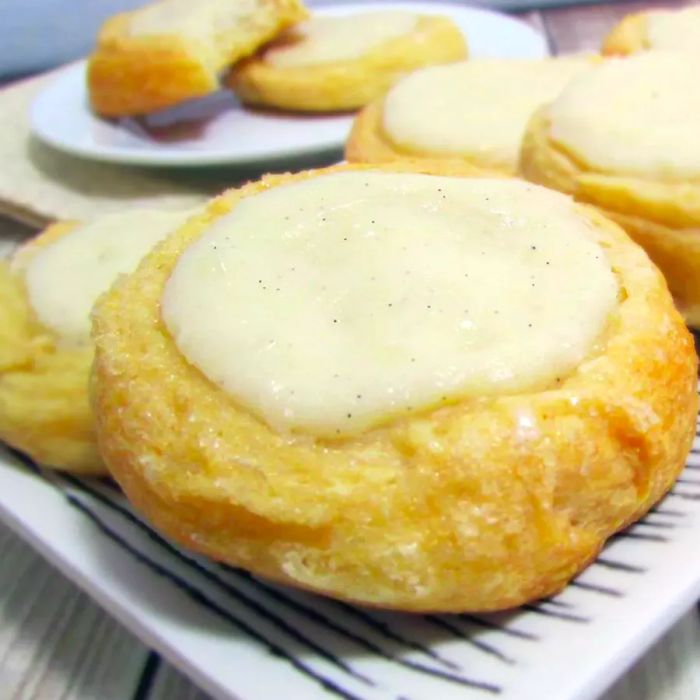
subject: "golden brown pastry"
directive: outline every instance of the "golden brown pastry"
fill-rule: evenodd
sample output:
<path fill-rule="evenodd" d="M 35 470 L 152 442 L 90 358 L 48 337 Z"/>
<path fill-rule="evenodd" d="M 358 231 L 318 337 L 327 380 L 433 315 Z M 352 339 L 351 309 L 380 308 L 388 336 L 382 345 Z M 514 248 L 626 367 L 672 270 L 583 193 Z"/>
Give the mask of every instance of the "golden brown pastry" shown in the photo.
<path fill-rule="evenodd" d="M 96 50 L 89 58 L 87 79 L 91 106 L 99 114 L 110 117 L 146 114 L 219 90 L 219 74 L 240 59 L 251 54 L 261 45 L 289 26 L 305 18 L 308 14 L 300 0 L 157 0 L 143 8 L 114 16 L 103 25 L 99 35 Z"/>
<path fill-rule="evenodd" d="M 538 107 L 554 98 L 572 78 L 592 65 L 594 57 L 581 55 L 563 58 L 530 60 L 485 59 L 423 69 L 408 76 L 391 88 L 387 94 L 371 103 L 357 116 L 346 147 L 346 157 L 349 161 L 376 163 L 409 160 L 416 160 L 437 168 L 449 166 L 451 172 L 460 171 L 466 175 L 514 175 L 517 171 L 519 147 L 529 117 Z"/>
<path fill-rule="evenodd" d="M 595 205 L 624 227 L 661 269 L 681 311 L 690 325 L 700 326 L 700 141 L 697 137 L 696 115 L 700 109 L 699 60 L 678 53 L 646 52 L 637 56 L 607 62 L 573 82 L 560 97 L 533 117 L 523 142 L 521 165 L 524 176 L 533 181 L 571 194 L 581 201 Z"/>
<path fill-rule="evenodd" d="M 185 219 L 185 214 L 150 210 L 133 210 L 126 213 L 108 215 L 89 223 L 61 222 L 52 225 L 17 251 L 10 264 L 0 260 L 0 439 L 21 450 L 43 465 L 80 473 L 104 473 L 105 469 L 96 448 L 93 421 L 88 398 L 88 379 L 94 352 L 89 337 L 89 311 L 96 297 L 107 288 L 118 274 L 131 270 L 149 247 Z"/>
<path fill-rule="evenodd" d="M 382 93 L 400 77 L 420 67 L 460 60 L 467 57 L 466 40 L 458 27 L 447 17 L 417 15 L 403 11 L 386 11 L 341 16 L 318 16 L 296 26 L 257 55 L 235 66 L 229 78 L 229 86 L 247 103 L 284 109 L 315 112 L 351 110 L 363 106 Z"/>
<path fill-rule="evenodd" d="M 655 266 L 615 223 L 559 194 L 515 179 L 489 180 L 423 175 L 407 166 L 351 166 L 269 177 L 224 194 L 150 253 L 135 273 L 120 280 L 96 306 L 93 331 L 97 349 L 93 385 L 99 444 L 107 464 L 131 501 L 152 523 L 182 545 L 281 582 L 352 601 L 405 610 L 495 610 L 556 592 L 595 556 L 607 537 L 642 515 L 668 490 L 682 468 L 695 431 L 697 361 L 692 341 Z"/>
<path fill-rule="evenodd" d="M 609 55 L 626 55 L 649 49 L 678 50 L 700 52 L 700 7 L 690 7 L 680 10 L 667 10 L 660 8 L 628 15 L 617 25 L 611 31 L 605 39 L 602 46 L 602 53 Z"/>

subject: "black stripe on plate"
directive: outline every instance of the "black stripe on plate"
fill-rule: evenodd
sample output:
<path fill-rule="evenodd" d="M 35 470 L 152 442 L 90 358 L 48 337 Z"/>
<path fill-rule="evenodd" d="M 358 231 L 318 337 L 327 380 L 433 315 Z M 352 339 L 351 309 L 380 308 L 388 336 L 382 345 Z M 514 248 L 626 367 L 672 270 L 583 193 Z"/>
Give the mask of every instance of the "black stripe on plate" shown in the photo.
<path fill-rule="evenodd" d="M 668 538 L 662 535 L 651 533 L 646 533 L 628 529 L 611 536 L 611 540 L 616 539 L 626 539 L 639 540 L 651 542 L 669 542 Z"/>
<path fill-rule="evenodd" d="M 63 478 L 100 502 L 118 512 L 147 535 L 151 540 L 177 559 L 196 571 L 229 595 L 275 624 L 300 642 L 310 647 L 321 656 L 330 662 L 369 684 L 374 685 L 372 681 L 355 671 L 341 660 L 328 652 L 290 626 L 286 621 L 273 613 L 239 589 L 233 586 L 194 559 L 187 556 L 150 528 L 125 507 L 112 501 L 74 477 L 66 475 Z M 411 670 L 436 677 L 442 680 L 496 694 L 501 692 L 501 688 L 494 684 L 473 679 L 438 670 L 413 661 L 392 657 L 383 652 L 369 640 L 364 640 L 365 648 L 370 644 L 374 653 L 380 653 L 383 657 Z M 336 626 L 335 631 L 344 631 Z M 229 571 L 235 571 L 230 567 L 225 568 Z"/>
<path fill-rule="evenodd" d="M 552 606 L 572 610 L 575 606 L 571 603 L 560 600 L 554 597 L 540 599 L 536 604 L 539 605 L 547 604 Z"/>
<path fill-rule="evenodd" d="M 455 637 L 465 642 L 483 652 L 498 659 L 503 662 L 513 666 L 517 662 L 513 659 L 495 647 L 481 640 L 475 639 L 452 622 L 437 616 L 431 615 L 426 615 L 425 619 L 442 629 L 447 631 Z"/>
<path fill-rule="evenodd" d="M 6 451 L 24 466 L 37 475 L 43 477 L 43 471 L 36 463 L 23 453 L 17 450 L 6 443 L 0 443 Z"/>
<path fill-rule="evenodd" d="M 483 628 L 500 632 L 506 635 L 520 639 L 531 641 L 539 641 L 540 637 L 538 635 L 505 625 L 500 624 L 488 618 L 470 614 L 457 615 L 461 619 L 467 622 Z"/>
<path fill-rule="evenodd" d="M 593 564 L 609 569 L 628 573 L 641 574 L 646 573 L 647 569 L 637 565 L 610 559 L 605 557 L 598 557 Z"/>
<path fill-rule="evenodd" d="M 485 683 L 435 669 L 413 661 L 388 654 L 370 640 L 366 639 L 346 630 L 311 608 L 292 599 L 260 581 L 249 576 L 249 580 L 277 600 L 305 615 L 309 618 L 351 639 L 361 646 L 387 660 L 414 671 L 430 675 L 451 682 L 487 690 L 491 692 L 501 692 L 495 685 Z M 459 671 L 458 666 L 449 662 L 442 663 L 449 663 Z M 229 571 L 234 571 L 229 567 L 225 567 Z"/>
<path fill-rule="evenodd" d="M 333 604 L 347 614 L 362 622 L 376 632 L 395 642 L 403 644 L 410 648 L 427 654 L 427 655 L 440 660 L 444 663 L 453 663 L 443 659 L 435 652 L 431 649 L 401 634 L 390 627 L 386 622 L 376 619 L 368 613 L 360 609 L 340 601 L 330 600 L 328 601 Z"/>
<path fill-rule="evenodd" d="M 376 619 L 367 612 L 340 601 L 329 601 L 347 614 L 362 622 L 376 632 L 395 642 L 404 644 L 408 647 L 427 654 L 432 657 L 440 659 L 439 655 L 431 649 L 401 634 L 389 626 L 386 622 Z"/>
<path fill-rule="evenodd" d="M 695 485 L 696 486 L 700 486 L 700 480 L 684 477 L 679 477 L 676 481 L 676 483 L 687 484 Z"/>
<path fill-rule="evenodd" d="M 117 544 L 142 564 L 158 575 L 167 580 L 195 602 L 223 619 L 267 648 L 271 654 L 284 659 L 305 676 L 315 681 L 328 691 L 347 700 L 363 700 L 355 695 L 324 676 L 316 672 L 295 656 L 285 651 L 283 647 L 269 639 L 232 613 L 221 606 L 187 581 L 143 554 L 105 524 L 86 506 L 77 498 L 71 494 L 63 492 L 70 505 L 82 513 L 106 536 Z"/>
<path fill-rule="evenodd" d="M 636 523 L 635 527 L 648 527 L 653 529 L 657 529 L 668 530 L 678 527 L 678 523 L 674 522 L 662 521 L 654 520 L 647 516 L 646 518 Z"/>
<path fill-rule="evenodd" d="M 572 580 L 569 585 L 579 589 L 611 597 L 619 598 L 624 597 L 624 593 L 617 589 L 606 586 L 603 586 L 578 580 Z"/>
<path fill-rule="evenodd" d="M 658 506 L 651 509 L 647 515 L 648 518 L 651 515 L 662 515 L 670 517 L 681 518 L 687 517 L 687 513 L 681 511 L 668 508 L 662 506 Z"/>
<path fill-rule="evenodd" d="M 297 601 L 277 588 L 243 570 L 236 569 L 225 564 L 219 564 L 220 568 L 240 578 L 245 579 L 264 591 L 276 600 L 298 611 L 311 617 L 316 621 L 343 635 L 347 636 L 374 652 L 389 660 L 402 663 L 403 659 L 397 658 L 382 649 L 371 641 L 347 629 L 305 604 Z M 454 671 L 461 671 L 461 667 L 454 662 L 441 656 L 433 650 L 412 640 L 394 635 L 382 634 L 388 639 L 395 643 L 399 643 L 405 646 L 410 650 L 416 651 L 427 656 L 447 668 Z M 383 633 L 386 625 L 376 623 L 376 627 Z"/>
<path fill-rule="evenodd" d="M 436 677 L 442 680 L 495 693 L 502 692 L 498 686 L 440 670 L 406 659 L 389 655 L 373 642 L 346 630 L 311 608 L 295 601 L 263 584 L 259 580 L 251 578 L 252 582 L 259 588 L 266 590 L 267 594 L 307 617 L 352 640 L 357 644 L 389 661 L 413 671 Z M 202 571 L 201 565 L 185 557 L 196 570 L 203 574 L 208 570 Z M 234 587 L 230 587 L 235 594 L 240 594 L 239 590 Z M 227 567 L 228 571 L 232 571 L 231 567 Z"/>
<path fill-rule="evenodd" d="M 102 486 L 108 490 L 124 498 L 126 498 L 120 488 L 112 478 L 108 476 L 102 477 L 91 477 L 91 482 L 96 483 Z"/>
<path fill-rule="evenodd" d="M 225 592 L 235 598 L 267 620 L 301 644 L 308 647 L 330 663 L 369 686 L 375 686 L 374 682 L 362 674 L 353 669 L 341 659 L 332 654 L 312 640 L 302 634 L 283 619 L 271 612 L 241 591 L 227 584 L 206 568 L 186 557 L 166 540 L 149 528 L 131 513 L 127 510 L 91 491 L 73 477 L 66 475 L 63 478 L 73 484 L 77 483 L 80 488 L 89 495 L 93 495 L 104 504 L 119 512 L 140 528 L 153 542 L 159 545 L 178 560 L 183 561 Z M 99 516 L 81 502 L 82 507 L 90 511 L 93 520 L 99 520 Z M 68 498 L 78 501 L 72 494 L 66 494 Z"/>
<path fill-rule="evenodd" d="M 534 604 L 524 604 L 521 609 L 544 616 L 558 619 L 564 621 L 582 624 L 590 623 L 591 619 L 577 615 L 548 609 Z"/>
<path fill-rule="evenodd" d="M 666 497 L 672 497 L 679 498 L 685 500 L 697 501 L 700 500 L 700 493 L 696 493 L 680 492 L 673 490 L 668 493 Z"/>

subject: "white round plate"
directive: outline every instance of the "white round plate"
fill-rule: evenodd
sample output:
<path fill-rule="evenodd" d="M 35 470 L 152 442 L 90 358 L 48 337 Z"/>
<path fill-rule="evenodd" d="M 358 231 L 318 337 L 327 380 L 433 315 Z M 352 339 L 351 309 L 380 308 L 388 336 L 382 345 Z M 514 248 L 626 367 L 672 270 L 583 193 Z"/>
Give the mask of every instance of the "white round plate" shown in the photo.
<path fill-rule="evenodd" d="M 31 130 L 42 140 L 61 151 L 96 160 L 155 166 L 202 166 L 228 164 L 244 165 L 340 151 L 345 141 L 352 122 L 352 115 L 309 115 L 250 109 L 242 106 L 230 91 L 224 91 L 138 119 L 107 120 L 96 117 L 89 109 L 85 81 L 85 63 L 81 62 L 65 70 L 35 98 L 30 111 Z M 416 12 L 449 16 L 465 32 L 472 57 L 513 57 L 532 58 L 546 56 L 548 52 L 544 38 L 527 24 L 494 12 L 436 2 L 351 2 L 336 6 L 319 8 L 316 14 L 337 16 L 363 11 L 386 9 L 405 9 Z"/>

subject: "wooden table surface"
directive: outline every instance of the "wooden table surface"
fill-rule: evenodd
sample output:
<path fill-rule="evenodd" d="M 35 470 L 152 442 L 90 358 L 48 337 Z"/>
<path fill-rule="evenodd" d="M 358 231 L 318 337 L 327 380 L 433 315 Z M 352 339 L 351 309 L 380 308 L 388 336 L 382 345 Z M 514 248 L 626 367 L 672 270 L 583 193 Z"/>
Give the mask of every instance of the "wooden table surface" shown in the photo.
<path fill-rule="evenodd" d="M 0 694 L 0 700 L 120 700 L 124 698 L 159 700 L 206 700 L 206 695 L 113 620 L 83 593 L 4 526 L 0 525 Z M 603 700 L 700 700 L 700 615 L 697 608 L 691 611 L 603 696 Z M 553 52 L 564 52 L 598 48 L 601 36 L 626 13 L 655 6 L 678 7 L 695 4 L 687 0 L 662 2 L 623 2 L 565 7 L 524 13 L 520 16 L 544 33 Z M 27 235 L 28 230 L 7 220 L 0 220 L 0 242 L 6 245 Z"/>

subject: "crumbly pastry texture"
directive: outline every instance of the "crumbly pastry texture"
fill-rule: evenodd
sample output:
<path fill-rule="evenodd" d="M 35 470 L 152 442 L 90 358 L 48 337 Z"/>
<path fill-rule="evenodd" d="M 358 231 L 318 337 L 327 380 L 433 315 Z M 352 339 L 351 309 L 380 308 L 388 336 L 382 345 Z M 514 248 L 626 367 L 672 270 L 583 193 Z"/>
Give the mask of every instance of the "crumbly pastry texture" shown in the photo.
<path fill-rule="evenodd" d="M 220 16 L 213 21 L 208 34 L 193 36 L 187 32 L 189 17 L 184 15 L 181 28 L 172 24 L 159 33 L 151 27 L 148 32 L 134 32 L 133 27 L 146 10 L 150 11 L 159 4 L 166 15 L 171 4 L 173 13 L 184 4 L 179 0 L 159 0 L 146 8 L 114 16 L 103 25 L 99 35 L 96 49 L 89 59 L 87 81 L 92 108 L 102 116 L 117 117 L 150 113 L 216 91 L 220 87 L 219 76 L 221 71 L 250 54 L 285 28 L 305 18 L 307 13 L 300 0 L 205 0 L 194 12 L 217 11 Z"/>
<path fill-rule="evenodd" d="M 407 35 L 393 38 L 372 49 L 363 57 L 309 66 L 279 67 L 266 61 L 264 50 L 233 68 L 227 83 L 244 102 L 283 109 L 314 112 L 351 110 L 365 105 L 382 94 L 397 80 L 406 74 L 423 66 L 456 61 L 466 58 L 468 50 L 463 34 L 452 21 L 445 17 L 420 16 L 414 29 Z"/>
<path fill-rule="evenodd" d="M 0 260 L 0 439 L 27 454 L 42 465 L 84 474 L 104 474 L 106 470 L 97 450 L 93 419 L 88 397 L 87 382 L 94 353 L 91 344 L 80 347 L 61 347 L 55 335 L 37 322 L 22 281 L 6 262 Z M 39 248 L 68 233 L 75 227 L 75 223 L 63 222 L 52 225 L 18 252 L 17 256 L 27 258 Z"/>
<path fill-rule="evenodd" d="M 186 361 L 165 328 L 159 309 L 163 288 L 179 257 L 209 226 L 244 198 L 282 184 L 364 166 L 339 166 L 328 170 L 267 177 L 238 190 L 228 191 L 151 252 L 133 275 L 122 278 L 96 306 L 93 331 L 97 350 L 92 384 L 99 444 L 109 468 L 134 505 L 160 529 L 184 546 L 287 584 L 370 605 L 416 611 L 500 610 L 555 592 L 597 555 L 606 538 L 641 516 L 669 489 L 682 468 L 695 431 L 697 362 L 691 338 L 671 300 L 663 278 L 641 250 L 617 226 L 590 207 L 577 209 L 593 230 L 619 282 L 619 300 L 602 337 L 579 367 L 545 390 L 493 397 L 475 397 L 392 421 L 350 438 L 336 440 L 278 434 L 229 397 Z M 420 171 L 420 167 L 386 165 L 367 169 Z"/>

